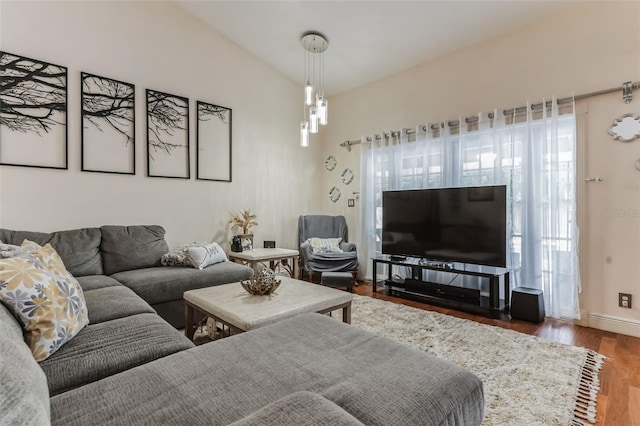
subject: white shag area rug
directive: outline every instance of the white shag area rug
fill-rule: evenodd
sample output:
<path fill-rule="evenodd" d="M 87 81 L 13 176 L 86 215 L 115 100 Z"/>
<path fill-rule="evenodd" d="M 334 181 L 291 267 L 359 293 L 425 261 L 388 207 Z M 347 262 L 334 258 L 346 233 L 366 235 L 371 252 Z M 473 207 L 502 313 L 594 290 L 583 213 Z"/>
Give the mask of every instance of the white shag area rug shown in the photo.
<path fill-rule="evenodd" d="M 375 333 L 419 348 L 435 356 L 448 360 L 473 372 L 484 382 L 485 414 L 483 425 L 489 426 L 526 425 L 582 425 L 586 422 L 595 422 L 595 405 L 599 384 L 598 375 L 605 357 L 588 349 L 547 341 L 537 337 L 446 315 L 355 294 L 352 306 L 352 324 Z"/>

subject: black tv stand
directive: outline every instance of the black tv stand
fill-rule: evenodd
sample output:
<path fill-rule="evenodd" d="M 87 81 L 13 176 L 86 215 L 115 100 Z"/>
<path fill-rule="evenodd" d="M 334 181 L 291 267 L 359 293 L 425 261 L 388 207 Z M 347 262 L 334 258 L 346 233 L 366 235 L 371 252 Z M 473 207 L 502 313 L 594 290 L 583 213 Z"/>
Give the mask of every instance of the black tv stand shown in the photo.
<path fill-rule="evenodd" d="M 383 256 L 373 258 L 373 292 L 377 294 L 377 270 L 378 264 L 389 264 L 387 279 L 382 282 L 390 293 L 403 297 L 425 300 L 430 303 L 467 311 L 488 315 L 494 318 L 499 318 L 501 312 L 508 312 L 510 301 L 510 287 L 509 283 L 510 271 L 504 268 L 488 267 L 489 272 L 480 272 L 467 270 L 464 263 L 421 261 L 417 262 L 413 259 L 396 260 L 397 256 Z M 457 274 L 481 277 L 489 280 L 489 296 L 482 294 L 479 285 L 471 288 L 435 282 L 423 281 L 422 270 L 434 270 Z M 407 278 L 401 283 L 392 280 L 392 265 L 411 268 L 411 278 Z M 500 286 L 501 282 L 504 290 L 504 298 L 500 299 Z"/>

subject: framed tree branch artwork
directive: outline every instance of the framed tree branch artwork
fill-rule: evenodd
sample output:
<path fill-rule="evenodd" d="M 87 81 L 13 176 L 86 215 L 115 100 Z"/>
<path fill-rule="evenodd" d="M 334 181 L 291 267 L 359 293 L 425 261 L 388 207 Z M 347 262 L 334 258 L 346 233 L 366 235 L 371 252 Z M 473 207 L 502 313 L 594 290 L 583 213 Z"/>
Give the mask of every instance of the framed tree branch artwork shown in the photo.
<path fill-rule="evenodd" d="M 207 103 L 197 100 L 196 157 L 196 179 L 205 180 L 231 182 L 232 178 L 232 109 Z"/>
<path fill-rule="evenodd" d="M 81 78 L 82 129 L 81 138 L 81 171 L 126 174 L 135 174 L 135 85 L 83 72 Z"/>
<path fill-rule="evenodd" d="M 66 67 L 0 51 L 0 165 L 5 165 L 60 169 L 68 169 L 67 88 L 68 75 Z"/>
<path fill-rule="evenodd" d="M 189 104 L 187 98 L 147 89 L 146 94 L 147 120 L 147 176 L 190 179 L 189 125 Z"/>

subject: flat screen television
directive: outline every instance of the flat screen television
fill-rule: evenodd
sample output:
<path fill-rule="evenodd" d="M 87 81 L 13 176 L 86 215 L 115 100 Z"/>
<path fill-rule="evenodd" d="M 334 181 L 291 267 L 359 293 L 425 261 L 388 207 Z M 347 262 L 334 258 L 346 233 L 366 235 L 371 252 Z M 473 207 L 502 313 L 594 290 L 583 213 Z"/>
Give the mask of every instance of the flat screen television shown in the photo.
<path fill-rule="evenodd" d="M 495 186 L 485 186 L 389 191 L 383 191 L 382 242 L 382 253 L 399 256 L 405 256 L 445 262 L 459 262 L 502 267 L 506 267 L 506 225 L 507 221 L 506 184 Z"/>

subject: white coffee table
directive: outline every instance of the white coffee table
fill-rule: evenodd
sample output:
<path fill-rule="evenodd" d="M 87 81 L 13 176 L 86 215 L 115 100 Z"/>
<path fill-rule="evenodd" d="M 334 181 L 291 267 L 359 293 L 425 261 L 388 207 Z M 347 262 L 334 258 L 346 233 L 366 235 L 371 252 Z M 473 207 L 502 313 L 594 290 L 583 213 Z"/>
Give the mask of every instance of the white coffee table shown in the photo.
<path fill-rule="evenodd" d="M 295 277 L 295 267 L 299 254 L 298 250 L 279 248 L 258 248 L 241 252 L 233 252 L 229 253 L 229 259 L 235 262 L 242 262 L 248 264 L 257 273 L 257 264 L 264 262 L 269 262 L 269 267 L 274 271 L 277 263 L 281 263 L 285 267 L 288 259 L 291 259 L 288 271 L 291 277 Z"/>
<path fill-rule="evenodd" d="M 185 334 L 192 340 L 194 332 L 194 312 L 197 311 L 229 327 L 230 332 L 243 332 L 262 327 L 299 314 L 312 312 L 325 313 L 341 309 L 344 323 L 351 323 L 351 304 L 354 296 L 350 293 L 286 277 L 277 277 L 283 281 L 273 294 L 266 296 L 254 296 L 246 292 L 239 283 L 234 283 L 186 291 L 184 295 L 185 315 Z"/>

